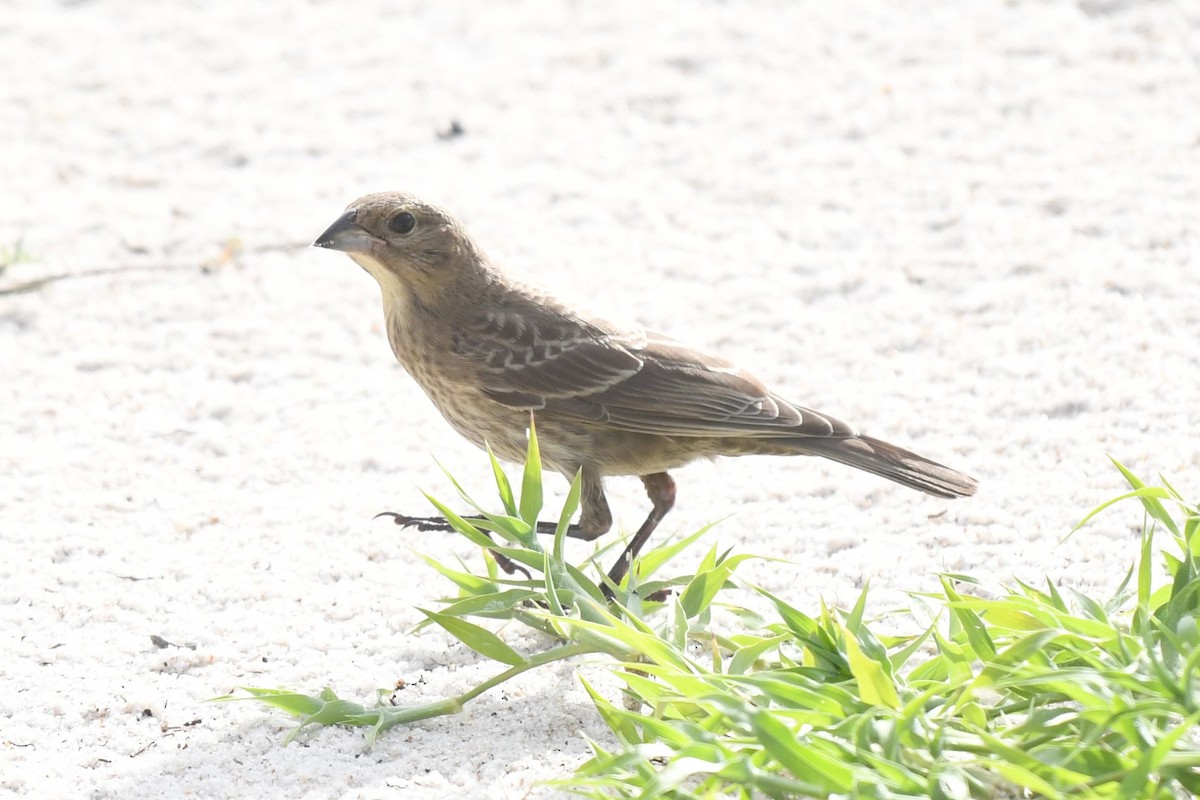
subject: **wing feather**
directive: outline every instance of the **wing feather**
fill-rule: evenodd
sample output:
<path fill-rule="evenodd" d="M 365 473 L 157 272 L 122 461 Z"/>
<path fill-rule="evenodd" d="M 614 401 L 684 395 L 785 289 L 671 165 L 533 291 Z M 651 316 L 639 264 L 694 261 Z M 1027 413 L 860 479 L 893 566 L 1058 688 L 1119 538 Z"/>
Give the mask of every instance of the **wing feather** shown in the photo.
<path fill-rule="evenodd" d="M 679 436 L 843 437 L 856 435 L 853 428 L 840 420 L 791 403 L 770 392 L 758 379 L 724 360 L 696 351 L 666 338 L 638 331 L 624 331 L 607 324 L 564 315 L 542 320 L 512 311 L 493 312 L 473 328 L 457 332 L 453 349 L 478 364 L 486 393 L 496 401 L 514 408 L 542 410 L 546 414 L 638 432 Z"/>
<path fill-rule="evenodd" d="M 452 344 L 453 351 L 472 360 L 482 367 L 481 374 L 487 392 L 495 396 L 514 393 L 541 397 L 545 400 L 594 394 L 608 389 L 637 374 L 644 362 L 635 353 L 644 343 L 640 336 L 616 335 L 584 320 L 563 316 L 533 321 L 529 315 L 506 311 L 490 313 L 474 327 L 456 332 Z"/>

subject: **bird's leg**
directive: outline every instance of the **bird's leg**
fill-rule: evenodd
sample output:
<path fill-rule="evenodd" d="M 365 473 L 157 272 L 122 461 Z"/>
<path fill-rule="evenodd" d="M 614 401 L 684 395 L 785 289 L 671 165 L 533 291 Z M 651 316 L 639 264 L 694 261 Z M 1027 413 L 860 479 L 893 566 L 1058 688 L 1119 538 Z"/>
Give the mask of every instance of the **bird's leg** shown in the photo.
<path fill-rule="evenodd" d="M 665 472 L 640 476 L 653 507 L 649 514 L 609 572 L 608 577 L 612 584 L 618 586 L 626 575 L 633 561 L 661 521 L 674 506 L 676 495 L 676 486 L 674 480 Z M 611 600 L 611 592 L 606 584 L 603 593 Z"/>
<path fill-rule="evenodd" d="M 606 533 L 612 527 L 612 516 L 604 491 L 602 478 L 585 469 L 581 475 L 579 522 L 570 524 L 565 535 L 570 538 L 591 541 Z M 540 534 L 554 535 L 557 530 L 557 523 L 548 521 L 538 521 L 536 531 Z"/>

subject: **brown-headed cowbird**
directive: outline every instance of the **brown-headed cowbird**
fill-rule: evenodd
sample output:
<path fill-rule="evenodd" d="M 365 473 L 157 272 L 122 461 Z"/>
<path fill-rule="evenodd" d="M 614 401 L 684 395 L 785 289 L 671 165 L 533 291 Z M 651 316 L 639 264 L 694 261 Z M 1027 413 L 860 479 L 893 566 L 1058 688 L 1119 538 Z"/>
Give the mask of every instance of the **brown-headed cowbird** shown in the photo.
<path fill-rule="evenodd" d="M 455 430 L 480 447 L 486 443 L 502 458 L 519 462 L 524 456 L 531 411 L 535 415 L 543 463 L 569 478 L 581 474 L 581 515 L 569 534 L 589 541 L 608 531 L 613 520 L 604 494 L 604 477 L 636 474 L 643 482 L 653 508 L 608 575 L 618 585 L 642 546 L 675 502 L 675 483 L 667 472 L 700 458 L 757 454 L 822 456 L 933 495 L 950 498 L 974 494 L 976 483 L 973 478 L 896 446 L 861 434 L 846 422 L 783 399 L 743 369 L 655 333 L 601 319 L 508 276 L 485 256 L 457 220 L 441 209 L 404 193 L 377 193 L 358 198 L 313 244 L 345 252 L 381 286 L 388 338 L 396 356 Z M 424 518 L 397 517 L 403 523 Z"/>

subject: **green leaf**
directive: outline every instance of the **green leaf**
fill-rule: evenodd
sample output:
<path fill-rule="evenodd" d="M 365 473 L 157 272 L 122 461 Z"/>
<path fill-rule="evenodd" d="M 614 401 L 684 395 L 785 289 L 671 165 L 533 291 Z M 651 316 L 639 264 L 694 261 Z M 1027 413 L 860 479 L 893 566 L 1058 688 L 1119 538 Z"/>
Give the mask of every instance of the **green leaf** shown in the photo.
<path fill-rule="evenodd" d="M 301 730 L 310 725 L 333 725 L 368 726 L 376 723 L 379 716 L 379 709 L 368 709 L 358 704 L 338 698 L 331 688 L 326 687 L 316 697 L 285 690 L 243 687 L 252 697 L 245 698 L 227 696 L 213 699 L 216 701 L 243 700 L 255 700 L 280 709 L 301 719 L 300 723 L 287 734 L 283 741 L 284 746 L 290 743 Z"/>
<path fill-rule="evenodd" d="M 849 689 L 795 672 L 773 669 L 761 671 L 744 676 L 727 676 L 728 682 L 735 685 L 750 686 L 763 693 L 774 704 L 788 710 L 802 710 L 816 713 L 828 717 L 828 724 L 842 720 L 852 713 L 860 711 L 863 705 Z"/>
<path fill-rule="evenodd" d="M 1140 499 L 1148 514 L 1160 522 L 1175 535 L 1179 535 L 1178 529 L 1163 505 L 1159 502 L 1159 498 L 1166 499 L 1171 499 L 1171 495 L 1167 490 L 1157 487 L 1142 487 L 1107 501 L 1092 509 L 1061 541 L 1065 541 L 1097 515 L 1106 509 L 1127 499 L 1136 498 Z"/>
<path fill-rule="evenodd" d="M 520 516 L 532 529 L 536 529 L 538 518 L 543 506 L 542 481 L 542 468 L 534 418 L 531 412 L 528 433 L 528 444 L 526 462 L 524 468 L 520 504 Z"/>
<path fill-rule="evenodd" d="M 238 687 L 252 696 L 250 697 L 240 697 L 232 695 L 225 695 L 211 699 L 207 702 L 225 702 L 251 700 L 257 700 L 273 707 L 278 708 L 294 716 L 308 716 L 318 712 L 325 704 L 325 700 L 320 696 L 313 696 L 289 690 L 254 687 Z M 323 692 L 333 693 L 327 687 Z"/>
<path fill-rule="evenodd" d="M 751 642 L 740 645 L 734 653 L 727 669 L 729 673 L 738 675 L 747 673 L 761 655 L 771 650 L 778 648 L 780 644 L 789 639 L 785 634 L 755 639 Z"/>
<path fill-rule="evenodd" d="M 538 597 L 540 593 L 527 589 L 514 588 L 508 590 L 477 594 L 452 602 L 441 609 L 440 613 L 455 617 L 478 616 L 488 618 L 511 619 L 516 612 L 521 609 L 526 601 Z M 422 625 L 431 624 L 427 619 Z"/>
<path fill-rule="evenodd" d="M 436 459 L 433 459 L 454 488 L 462 501 L 467 504 L 470 508 L 480 511 L 481 507 L 465 490 L 450 471 Z M 430 496 L 426 494 L 427 499 Z"/>
<path fill-rule="evenodd" d="M 435 559 L 425 554 L 417 553 L 419 557 L 441 574 L 472 595 L 489 594 L 497 591 L 497 586 L 489 580 L 480 577 L 472 574 L 451 569 L 443 565 Z"/>
<path fill-rule="evenodd" d="M 510 482 L 507 476 L 489 444 L 486 449 L 492 468 L 498 494 L 507 515 L 511 517 L 517 516 L 518 512 Z"/>
<path fill-rule="evenodd" d="M 1110 459 L 1135 491 L 1126 496 L 1137 496 L 1148 514 L 1171 532 L 1177 539 L 1181 535 L 1174 521 L 1159 499 L 1175 499 L 1175 495 L 1168 489 L 1161 489 L 1157 487 L 1148 487 L 1113 456 L 1109 455 Z"/>
<path fill-rule="evenodd" d="M 854 786 L 853 773 L 842 760 L 831 757 L 799 739 L 779 718 L 764 711 L 758 711 L 751 716 L 752 731 L 770 755 L 794 775 L 805 780 L 814 780 L 825 792 L 847 792 Z"/>
<path fill-rule="evenodd" d="M 988 767 L 1015 785 L 1033 793 L 1036 797 L 1056 800 L 1067 797 L 1055 788 L 1054 784 L 1048 781 L 1026 766 L 998 759 L 988 759 L 983 760 L 982 765 Z"/>
<path fill-rule="evenodd" d="M 720 590 L 724 587 L 736 565 L 733 558 L 714 568 L 695 575 L 687 585 L 680 596 L 680 604 L 688 619 L 694 619 L 707 609 Z"/>
<path fill-rule="evenodd" d="M 1195 726 L 1200 720 L 1200 711 L 1193 714 L 1169 732 L 1150 749 L 1142 753 L 1135 768 L 1122 780 L 1118 797 L 1122 800 L 1136 800 L 1145 796 L 1145 791 L 1153 773 L 1157 772 L 1178 741 L 1185 735 L 1194 731 Z"/>
<path fill-rule="evenodd" d="M 532 549 L 538 549 L 532 527 L 521 518 L 483 512 L 483 518 L 474 518 L 467 520 L 478 528 L 494 532 L 509 542 Z"/>
<path fill-rule="evenodd" d="M 660 568 L 671 561 L 682 552 L 688 548 L 718 523 L 711 523 L 702 527 L 695 532 L 675 542 L 664 544 L 642 554 L 639 558 L 639 571 L 643 579 L 649 578 Z"/>
<path fill-rule="evenodd" d="M 1037 654 L 1045 651 L 1048 645 L 1057 640 L 1062 634 L 1057 630 L 1042 630 L 1019 639 L 1006 648 L 998 652 L 996 656 L 988 662 L 982 674 L 998 674 L 1002 672 L 1007 673 L 1010 668 L 1024 665 Z"/>
<path fill-rule="evenodd" d="M 579 507 L 581 495 L 581 475 L 582 469 L 576 471 L 572 481 L 556 526 L 553 547 L 554 560 L 561 562 L 565 559 L 564 550 L 565 540 L 572 518 Z"/>
<path fill-rule="evenodd" d="M 1143 636 L 1148 631 L 1147 624 L 1154 608 L 1150 605 L 1152 593 L 1152 581 L 1153 557 L 1152 552 L 1153 530 L 1144 530 L 1142 536 L 1140 554 L 1137 565 L 1137 609 L 1133 626 L 1136 632 Z"/>
<path fill-rule="evenodd" d="M 900 708 L 900 702 L 895 685 L 890 675 L 890 670 L 878 661 L 865 655 L 855 634 L 847 628 L 843 628 L 843 639 L 850 670 L 858 685 L 860 693 L 864 701 L 873 705 L 896 709 Z"/>
<path fill-rule="evenodd" d="M 524 665 L 527 659 L 518 653 L 492 632 L 460 618 L 441 613 L 418 608 L 421 612 L 471 649 L 487 658 L 513 666 Z"/>
<path fill-rule="evenodd" d="M 633 714 L 617 707 L 611 703 L 592 686 L 583 676 L 579 674 L 578 678 L 604 721 L 621 742 L 627 745 L 640 743 L 641 739 L 638 733 Z"/>
<path fill-rule="evenodd" d="M 586 619 L 564 618 L 560 620 L 571 628 L 581 641 L 592 643 L 620 660 L 630 661 L 632 655 L 639 655 L 656 664 L 669 665 L 685 673 L 699 669 L 683 653 L 675 649 L 671 643 L 662 639 L 649 630 L 640 630 L 601 609 L 597 612 L 605 618 L 605 622 L 595 622 Z"/>
<path fill-rule="evenodd" d="M 426 498 L 442 515 L 456 532 L 464 536 L 477 545 L 484 547 L 490 547 L 495 544 L 492 540 L 475 525 L 460 516 L 446 505 L 427 493 L 422 492 Z"/>
<path fill-rule="evenodd" d="M 870 584 L 869 580 L 864 583 L 863 588 L 856 601 L 855 605 L 847 616 L 844 626 L 857 635 L 863 619 Z"/>
<path fill-rule="evenodd" d="M 893 673 L 901 669 L 915 653 L 919 651 L 933 634 L 936 621 L 920 634 L 911 638 L 905 645 L 890 655 Z"/>
<path fill-rule="evenodd" d="M 977 657 L 986 661 L 994 658 L 996 649 L 986 626 L 979 616 L 970 609 L 970 603 L 962 602 L 963 598 L 955 589 L 952 582 L 943 575 L 942 580 L 944 593 L 951 609 L 952 617 L 962 628 L 972 649 Z"/>

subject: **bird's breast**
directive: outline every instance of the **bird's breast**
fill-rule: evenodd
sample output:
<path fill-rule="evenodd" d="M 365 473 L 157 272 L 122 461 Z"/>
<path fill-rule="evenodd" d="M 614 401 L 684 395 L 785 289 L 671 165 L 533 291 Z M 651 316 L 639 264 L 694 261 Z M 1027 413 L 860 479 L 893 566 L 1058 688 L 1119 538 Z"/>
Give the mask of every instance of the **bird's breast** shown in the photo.
<path fill-rule="evenodd" d="M 441 320 L 423 319 L 422 309 L 409 306 L 390 310 L 387 314 L 388 339 L 397 360 L 424 391 L 442 415 L 458 433 L 479 447 L 489 445 L 502 459 L 519 461 L 524 458 L 526 446 L 525 431 L 528 425 L 528 413 L 499 404 L 483 393 L 475 364 L 452 351 L 449 332 Z"/>

